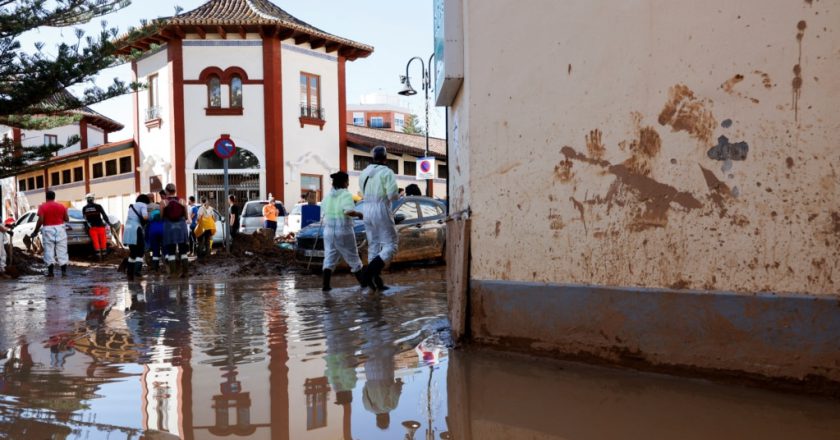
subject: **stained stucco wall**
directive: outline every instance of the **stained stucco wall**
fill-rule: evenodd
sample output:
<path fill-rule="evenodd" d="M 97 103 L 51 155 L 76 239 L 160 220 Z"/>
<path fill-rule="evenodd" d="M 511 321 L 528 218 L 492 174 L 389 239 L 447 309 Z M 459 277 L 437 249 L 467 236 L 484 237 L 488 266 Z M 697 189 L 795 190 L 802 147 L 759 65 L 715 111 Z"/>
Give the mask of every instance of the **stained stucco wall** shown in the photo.
<path fill-rule="evenodd" d="M 559 2 L 543 0 L 515 3 L 498 0 L 465 0 L 466 81 L 451 113 L 453 210 L 473 208 L 471 278 L 478 279 L 757 292 L 837 293 L 840 276 L 840 147 L 840 114 L 836 111 L 840 96 L 840 1 L 745 0 L 740 2 L 671 0 Z"/>

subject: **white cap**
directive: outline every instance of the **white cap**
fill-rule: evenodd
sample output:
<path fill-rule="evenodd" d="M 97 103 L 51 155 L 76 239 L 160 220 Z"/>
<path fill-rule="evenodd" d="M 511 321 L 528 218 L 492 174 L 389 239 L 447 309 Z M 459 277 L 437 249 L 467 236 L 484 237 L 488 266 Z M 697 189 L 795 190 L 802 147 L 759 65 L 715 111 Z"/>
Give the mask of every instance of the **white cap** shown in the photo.
<path fill-rule="evenodd" d="M 95 197 L 94 193 L 88 193 L 85 197 L 85 199 L 95 199 Z"/>

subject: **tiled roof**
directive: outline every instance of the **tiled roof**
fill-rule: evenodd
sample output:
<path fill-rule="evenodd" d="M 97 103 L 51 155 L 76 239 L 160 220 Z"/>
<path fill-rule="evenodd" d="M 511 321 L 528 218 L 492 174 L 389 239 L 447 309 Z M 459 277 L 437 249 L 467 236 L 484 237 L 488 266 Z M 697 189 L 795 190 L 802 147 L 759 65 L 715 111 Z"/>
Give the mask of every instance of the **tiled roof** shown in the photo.
<path fill-rule="evenodd" d="M 410 154 L 416 156 L 423 156 L 425 152 L 425 135 L 419 135 L 409 134 L 383 129 L 375 129 L 347 124 L 347 137 L 348 145 L 352 147 L 372 148 L 379 145 L 385 146 L 390 152 Z M 440 158 L 446 158 L 446 139 L 429 137 L 429 147 L 431 155 Z"/>
<path fill-rule="evenodd" d="M 95 111 L 88 107 L 80 107 L 72 110 L 62 111 L 57 113 L 71 115 L 79 115 L 88 119 L 91 124 L 100 128 L 109 133 L 118 131 L 123 129 L 124 125 Z M 51 113 L 50 108 L 65 108 L 70 107 L 79 102 L 78 99 L 65 89 L 63 89 L 44 101 L 42 105 L 46 113 Z"/>
<path fill-rule="evenodd" d="M 321 39 L 347 47 L 356 49 L 360 52 L 353 57 L 366 56 L 373 52 L 373 47 L 331 34 L 294 17 L 268 0 L 211 0 L 195 9 L 171 17 L 154 20 L 150 27 L 182 26 L 186 27 L 193 26 L 278 26 L 288 30 L 308 35 L 315 39 Z"/>

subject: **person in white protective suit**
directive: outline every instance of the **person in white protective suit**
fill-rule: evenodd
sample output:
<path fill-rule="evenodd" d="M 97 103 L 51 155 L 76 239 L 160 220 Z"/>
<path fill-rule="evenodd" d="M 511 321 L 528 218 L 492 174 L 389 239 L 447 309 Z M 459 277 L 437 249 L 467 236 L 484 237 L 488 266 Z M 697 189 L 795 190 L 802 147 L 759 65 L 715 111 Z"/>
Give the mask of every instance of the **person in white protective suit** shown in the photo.
<path fill-rule="evenodd" d="M 323 265 L 323 286 L 322 290 L 326 292 L 331 290 L 330 279 L 340 258 L 344 259 L 350 267 L 352 272 L 363 287 L 363 265 L 359 256 L 355 238 L 353 217 L 362 218 L 362 214 L 356 211 L 352 196 L 347 189 L 349 185 L 349 175 L 340 171 L 331 175 L 333 188 L 322 202 L 321 220 L 323 228 L 323 235 L 325 254 Z"/>
<path fill-rule="evenodd" d="M 360 184 L 364 196 L 363 213 L 368 245 L 368 253 L 369 267 L 365 272 L 364 281 L 366 285 L 375 290 L 387 290 L 380 275 L 386 264 L 391 261 L 397 252 L 398 244 L 398 237 L 391 208 L 392 202 L 400 196 L 394 173 L 386 164 L 387 152 L 385 146 L 378 146 L 373 149 L 373 162 L 361 173 Z"/>
<path fill-rule="evenodd" d="M 7 278 L 11 278 L 6 272 L 6 236 L 9 230 L 0 223 L 0 279 Z"/>

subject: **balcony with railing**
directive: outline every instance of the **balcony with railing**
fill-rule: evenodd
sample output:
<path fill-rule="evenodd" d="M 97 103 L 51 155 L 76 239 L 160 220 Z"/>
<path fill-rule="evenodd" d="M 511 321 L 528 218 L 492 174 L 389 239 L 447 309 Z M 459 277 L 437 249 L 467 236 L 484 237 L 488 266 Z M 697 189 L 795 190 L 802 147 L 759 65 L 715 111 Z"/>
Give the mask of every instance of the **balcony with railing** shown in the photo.
<path fill-rule="evenodd" d="M 322 130 L 326 121 L 325 114 L 325 110 L 323 107 L 304 105 L 306 104 L 301 104 L 300 109 L 301 113 L 300 118 L 301 129 L 306 125 L 316 125 Z"/>
<path fill-rule="evenodd" d="M 162 110 L 160 106 L 155 106 L 145 109 L 145 124 L 149 129 L 161 126 L 162 117 Z"/>

